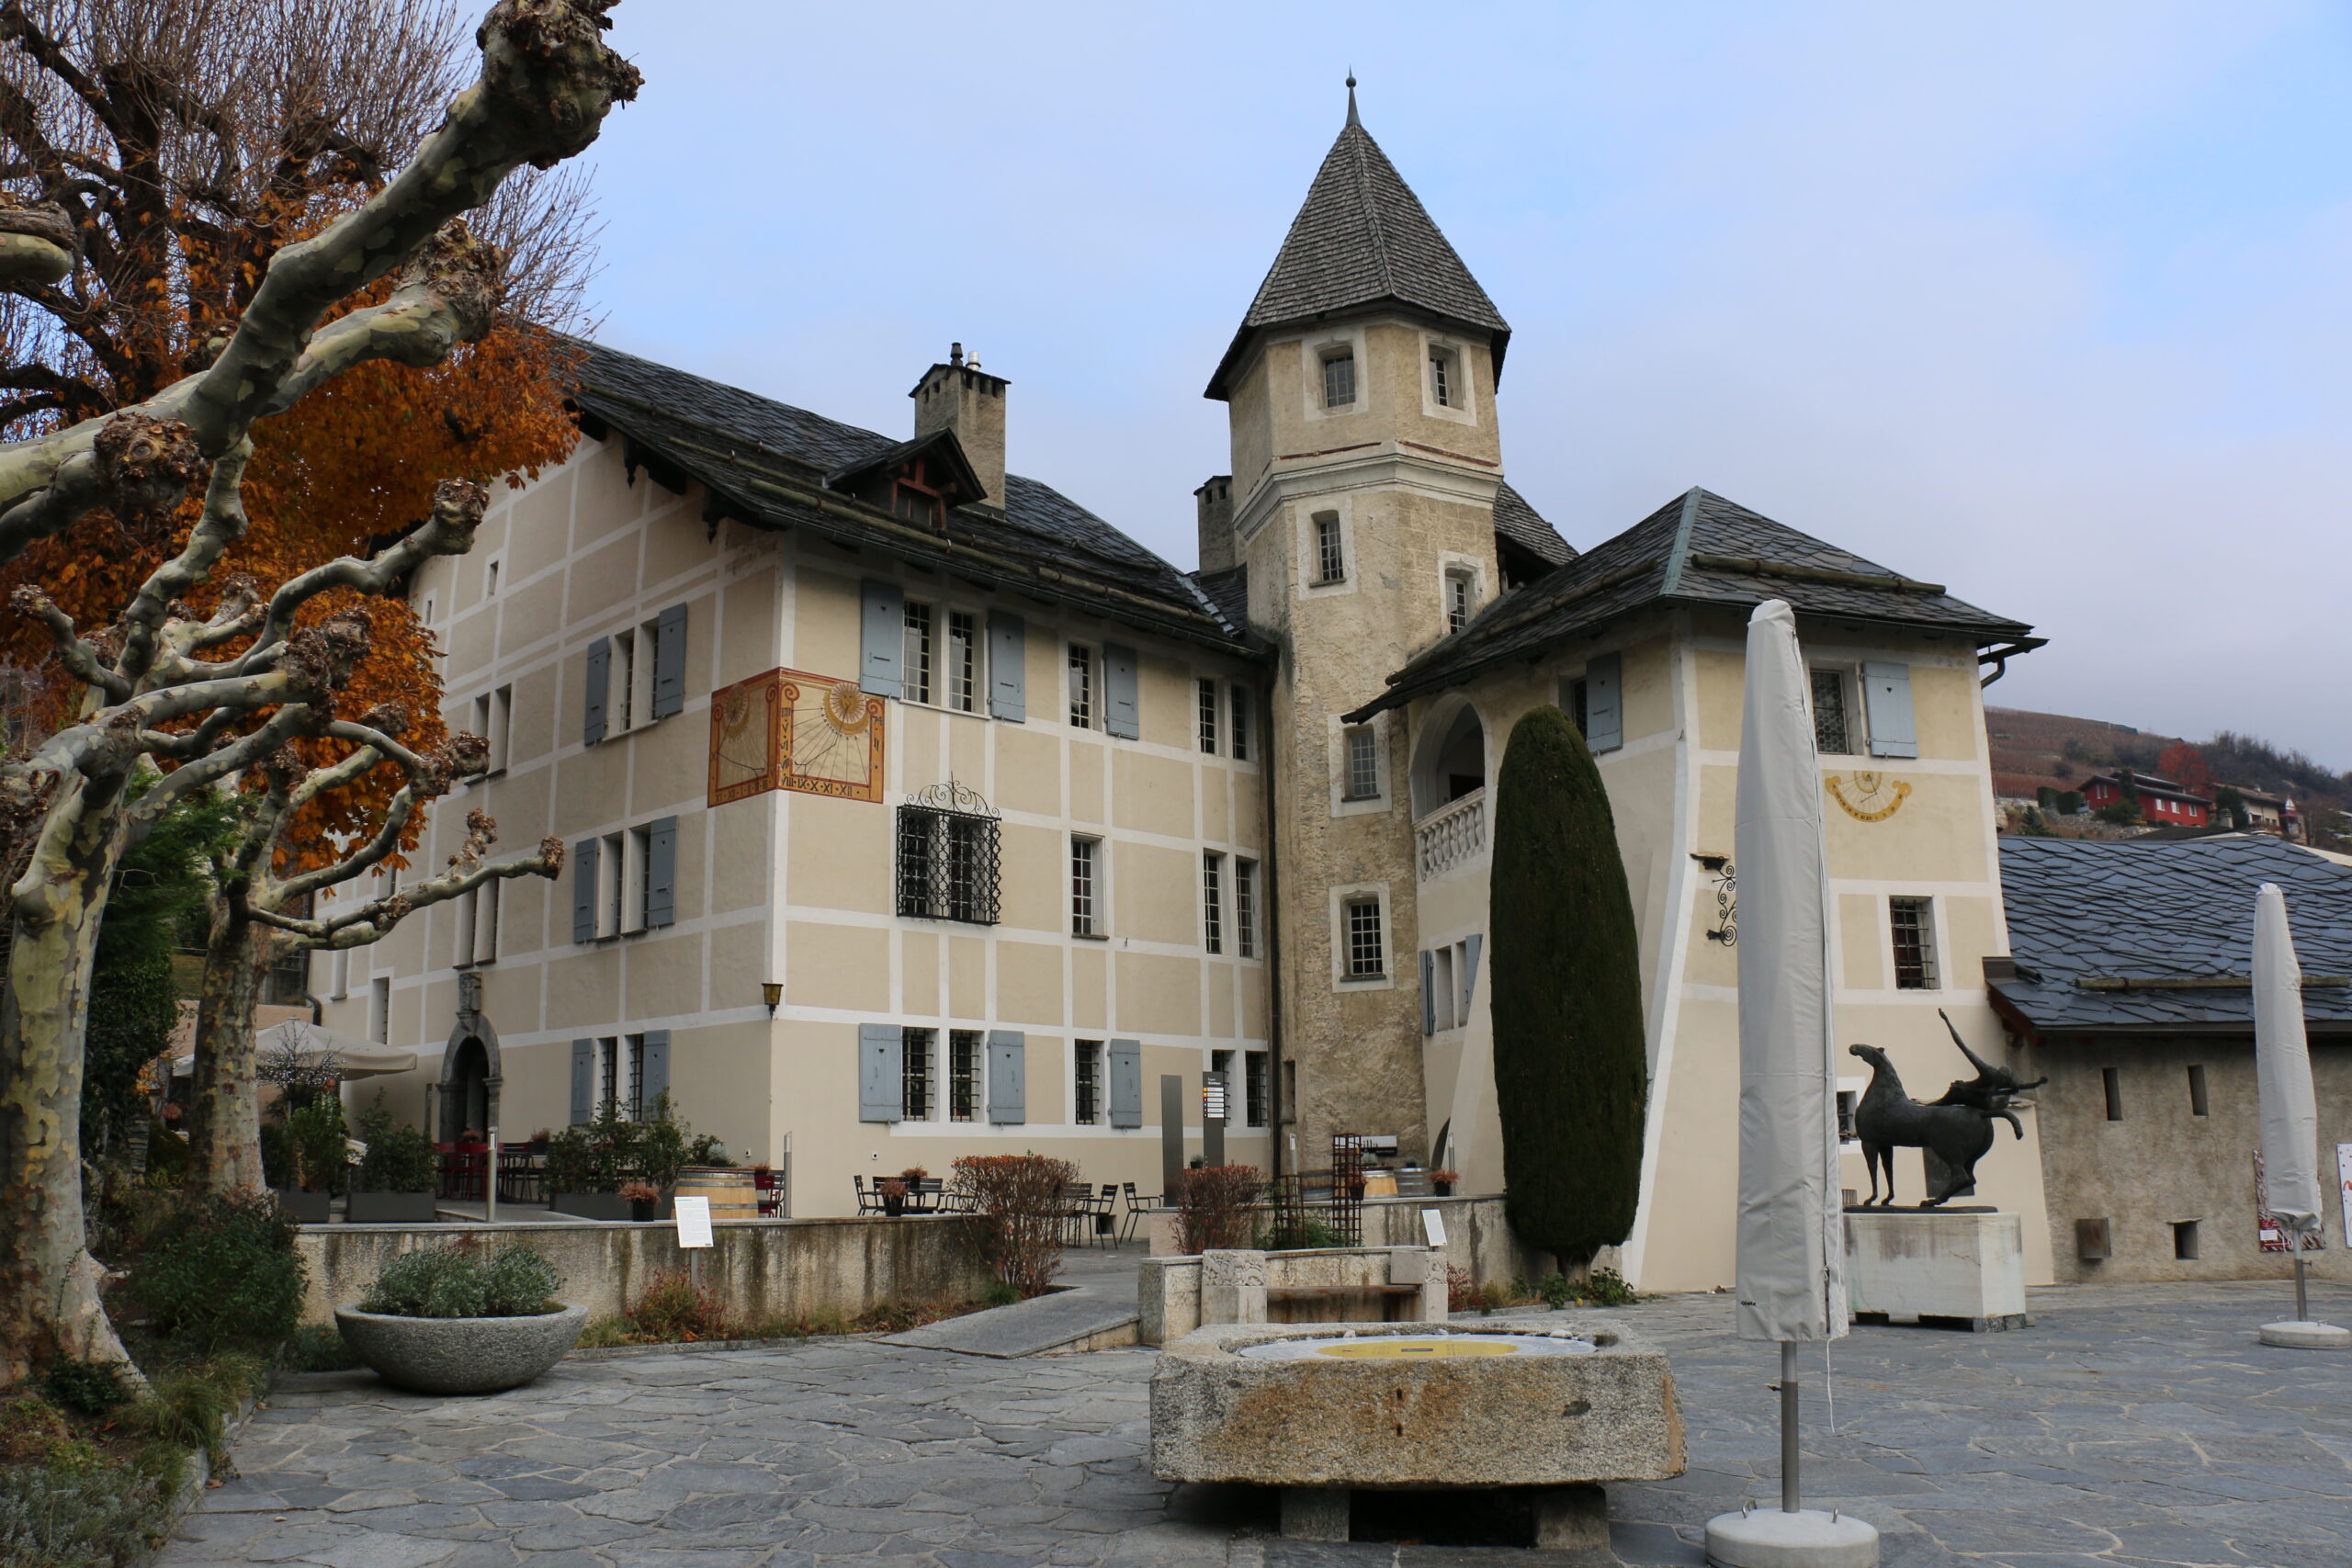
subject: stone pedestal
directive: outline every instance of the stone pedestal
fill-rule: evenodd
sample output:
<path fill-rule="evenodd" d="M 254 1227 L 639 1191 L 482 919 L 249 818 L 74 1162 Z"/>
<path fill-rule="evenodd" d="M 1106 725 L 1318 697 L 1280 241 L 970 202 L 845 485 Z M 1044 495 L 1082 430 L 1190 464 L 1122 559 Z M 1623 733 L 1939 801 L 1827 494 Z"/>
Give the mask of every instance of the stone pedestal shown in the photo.
<path fill-rule="evenodd" d="M 2271 1347 L 2312 1349 L 2352 1349 L 2352 1331 L 2340 1326 L 2312 1321 L 2286 1321 L 2264 1325 L 2258 1330 L 2259 1342 Z"/>
<path fill-rule="evenodd" d="M 2027 1325 L 2021 1219 L 2014 1213 L 1855 1210 L 1845 1213 L 1846 1261 L 1850 1306 L 1855 1318 L 1990 1331 Z"/>
<path fill-rule="evenodd" d="M 1706 1528 L 1707 1562 L 1720 1568 L 1875 1568 L 1880 1557 L 1878 1530 L 1862 1520 L 1809 1509 L 1789 1514 L 1776 1509 L 1758 1509 L 1745 1513 L 1724 1514 L 1710 1520 Z"/>
<path fill-rule="evenodd" d="M 1265 1324 L 1268 1318 L 1268 1263 L 1266 1252 L 1250 1249 L 1210 1249 L 1202 1253 L 1201 1316 L 1205 1324 Z"/>

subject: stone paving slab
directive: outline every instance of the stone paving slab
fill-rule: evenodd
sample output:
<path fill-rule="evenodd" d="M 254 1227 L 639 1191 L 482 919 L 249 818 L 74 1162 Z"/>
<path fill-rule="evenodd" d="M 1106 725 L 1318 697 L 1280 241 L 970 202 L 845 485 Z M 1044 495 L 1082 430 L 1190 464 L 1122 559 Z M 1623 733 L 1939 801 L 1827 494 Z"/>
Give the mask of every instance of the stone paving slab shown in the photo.
<path fill-rule="evenodd" d="M 1195 1564 L 1252 1568 L 1570 1568 L 1575 1555 L 1402 1542 L 1322 1545 L 1271 1540 L 1272 1498 L 1239 1488 L 1164 1486 L 1147 1472 L 1148 1349 L 1007 1360 L 856 1339 L 741 1352 L 567 1361 L 528 1388 L 472 1400 L 409 1396 L 360 1373 L 276 1393 L 235 1443 L 242 1477 L 208 1492 L 159 1558 L 160 1568 L 280 1562 L 332 1568 L 806 1568 L 838 1562 L 911 1568 Z M 1882 1528 L 1886 1568 L 2344 1568 L 2352 1562 L 2352 1355 L 2262 1348 L 2254 1330 L 2279 1314 L 2275 1284 L 2072 1287 L 2032 1292 L 2037 1327 L 1992 1337 L 1905 1327 L 1861 1328 L 1834 1351 L 1835 1429 L 1815 1360 L 1807 1363 L 1807 1503 L 1840 1506 Z M 1691 1472 L 1675 1481 L 1611 1489 L 1614 1555 L 1628 1565 L 1690 1564 L 1707 1516 L 1778 1495 L 1773 1351 L 1733 1337 L 1728 1296 L 1668 1298 L 1578 1319 L 1622 1317 L 1669 1351 L 1688 1426 Z M 2318 1303 L 2338 1320 L 2352 1316 L 2352 1289 L 2314 1285 Z"/>

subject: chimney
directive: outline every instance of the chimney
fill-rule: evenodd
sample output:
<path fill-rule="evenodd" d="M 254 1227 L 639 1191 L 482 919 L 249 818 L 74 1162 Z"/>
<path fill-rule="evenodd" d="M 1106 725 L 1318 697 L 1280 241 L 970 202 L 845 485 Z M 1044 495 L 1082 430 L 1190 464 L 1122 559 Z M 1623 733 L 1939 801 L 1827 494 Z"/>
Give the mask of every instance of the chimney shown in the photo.
<path fill-rule="evenodd" d="M 967 361 L 961 343 L 955 343 L 946 362 L 933 365 L 909 395 L 916 402 L 914 434 L 918 437 L 944 429 L 953 432 L 986 493 L 983 504 L 1001 513 L 1005 505 L 1005 394 L 1009 382 L 981 370 L 977 354 Z"/>
<path fill-rule="evenodd" d="M 1234 536 L 1230 475 L 1211 476 L 1196 491 L 1199 571 L 1207 572 L 1227 570 L 1238 564 Z"/>

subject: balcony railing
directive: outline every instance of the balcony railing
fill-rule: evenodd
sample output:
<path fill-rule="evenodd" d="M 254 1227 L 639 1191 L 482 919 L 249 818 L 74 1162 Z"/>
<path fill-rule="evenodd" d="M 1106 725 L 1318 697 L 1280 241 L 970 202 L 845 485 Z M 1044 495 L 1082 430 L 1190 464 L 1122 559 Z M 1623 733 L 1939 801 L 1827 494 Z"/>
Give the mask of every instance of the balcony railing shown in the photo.
<path fill-rule="evenodd" d="M 1428 814 L 1415 824 L 1418 874 L 1420 880 L 1428 881 L 1484 857 L 1488 847 L 1485 791 L 1482 787 Z"/>

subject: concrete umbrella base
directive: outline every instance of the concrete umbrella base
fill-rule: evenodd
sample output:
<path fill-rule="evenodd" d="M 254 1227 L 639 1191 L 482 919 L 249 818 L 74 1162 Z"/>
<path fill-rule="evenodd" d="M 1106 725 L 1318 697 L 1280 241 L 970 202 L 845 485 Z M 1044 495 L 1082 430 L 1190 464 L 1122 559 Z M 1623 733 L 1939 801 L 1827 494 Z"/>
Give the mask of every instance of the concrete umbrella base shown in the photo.
<path fill-rule="evenodd" d="M 2263 1325 L 2258 1331 L 2261 1343 L 2273 1347 L 2317 1349 L 2352 1349 L 2352 1331 L 2340 1326 L 2312 1321 L 2289 1321 Z"/>
<path fill-rule="evenodd" d="M 1707 1523 L 1705 1547 L 1709 1562 L 1722 1568 L 1875 1568 L 1879 1561 L 1879 1531 L 1861 1519 L 1810 1509 L 1789 1513 L 1774 1509 L 1757 1509 L 1744 1513 L 1728 1513 L 1713 1517 Z"/>

